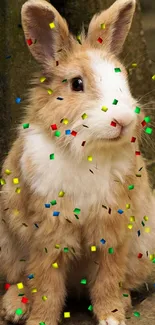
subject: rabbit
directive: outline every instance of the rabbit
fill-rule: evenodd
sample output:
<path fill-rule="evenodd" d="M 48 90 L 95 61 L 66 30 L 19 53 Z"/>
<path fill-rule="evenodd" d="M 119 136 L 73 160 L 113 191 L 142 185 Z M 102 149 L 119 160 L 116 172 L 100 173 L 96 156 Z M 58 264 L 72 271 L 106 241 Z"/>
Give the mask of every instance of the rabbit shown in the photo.
<path fill-rule="evenodd" d="M 131 25 L 136 5 L 136 0 L 116 0 L 112 6 L 93 17 L 89 25 L 87 36 L 83 30 L 79 38 L 71 36 L 66 22 L 52 5 L 42 0 L 28 0 L 22 7 L 21 13 L 23 30 L 28 47 L 35 59 L 40 63 L 41 71 L 34 78 L 28 96 L 28 102 L 25 106 L 25 115 L 17 130 L 18 134 L 7 157 L 4 162 L 2 170 L 1 188 L 0 259 L 0 271 L 6 278 L 5 292 L 2 303 L 2 315 L 4 319 L 14 322 L 26 321 L 26 325 L 47 324 L 57 325 L 62 317 L 67 318 L 72 316 L 69 311 L 62 314 L 67 294 L 90 295 L 92 312 L 100 325 L 125 325 L 126 319 L 125 312 L 131 306 L 130 291 L 140 287 L 148 278 L 153 270 L 154 262 L 155 244 L 154 240 L 155 228 L 154 214 L 155 204 L 144 160 L 138 147 L 145 126 L 144 113 L 139 102 L 132 96 L 128 82 L 128 74 L 119 57 Z"/>

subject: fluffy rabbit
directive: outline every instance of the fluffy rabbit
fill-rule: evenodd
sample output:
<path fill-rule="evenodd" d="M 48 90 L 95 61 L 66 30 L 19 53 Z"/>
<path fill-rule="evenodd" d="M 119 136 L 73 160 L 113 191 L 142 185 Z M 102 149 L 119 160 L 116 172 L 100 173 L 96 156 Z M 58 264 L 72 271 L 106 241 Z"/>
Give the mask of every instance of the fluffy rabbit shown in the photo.
<path fill-rule="evenodd" d="M 2 314 L 5 319 L 15 321 L 27 319 L 27 325 L 35 325 L 39 324 L 56 325 L 60 318 L 67 292 L 84 289 L 88 289 L 92 303 L 94 314 L 101 325 L 124 325 L 126 304 L 130 299 L 130 290 L 138 287 L 148 278 L 154 264 L 154 237 L 155 225 L 154 216 L 155 206 L 144 162 L 140 154 L 138 143 L 143 127 L 141 122 L 145 119 L 139 105 L 130 92 L 125 68 L 117 58 L 121 50 L 130 28 L 135 8 L 135 0 L 118 0 L 108 9 L 95 16 L 90 23 L 87 36 L 82 33 L 80 41 L 70 35 L 66 22 L 51 4 L 41 0 L 30 0 L 22 6 L 22 23 L 27 43 L 32 54 L 42 65 L 42 73 L 35 78 L 34 85 L 30 92 L 24 120 L 18 130 L 18 136 L 3 165 L 2 187 L 1 194 L 0 257 L 1 271 L 7 278 L 6 292 L 3 298 Z"/>

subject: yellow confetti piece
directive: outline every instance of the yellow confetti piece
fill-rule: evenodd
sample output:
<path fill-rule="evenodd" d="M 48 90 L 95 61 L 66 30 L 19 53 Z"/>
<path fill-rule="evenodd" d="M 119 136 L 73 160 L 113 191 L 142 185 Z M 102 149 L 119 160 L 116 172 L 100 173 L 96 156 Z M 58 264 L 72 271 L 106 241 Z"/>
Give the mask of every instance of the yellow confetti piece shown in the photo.
<path fill-rule="evenodd" d="M 36 293 L 37 291 L 36 287 L 35 289 L 34 287 L 31 291 L 31 293 Z"/>
<path fill-rule="evenodd" d="M 15 192 L 18 194 L 20 194 L 21 190 L 21 188 L 16 188 Z"/>
<path fill-rule="evenodd" d="M 23 283 L 17 283 L 17 286 L 19 290 L 23 289 L 24 287 Z"/>
<path fill-rule="evenodd" d="M 66 119 L 63 119 L 63 124 L 67 125 L 69 123 L 68 119 L 64 118 Z"/>
<path fill-rule="evenodd" d="M 15 209 L 14 208 L 13 213 L 16 217 L 19 213 L 19 210 Z"/>
<path fill-rule="evenodd" d="M 151 229 L 149 228 L 151 227 L 145 227 L 145 232 L 148 233 L 149 233 Z"/>
<path fill-rule="evenodd" d="M 47 91 L 50 96 L 53 92 L 53 90 L 49 89 Z"/>
<path fill-rule="evenodd" d="M 135 222 L 135 217 L 133 216 L 131 216 L 130 219 L 131 222 Z"/>
<path fill-rule="evenodd" d="M 46 77 L 41 77 L 40 80 L 41 84 L 42 83 L 46 80 Z"/>
<path fill-rule="evenodd" d="M 52 264 L 52 267 L 56 269 L 59 267 L 57 262 L 56 262 Z"/>
<path fill-rule="evenodd" d="M 132 67 L 135 68 L 137 67 L 137 63 L 132 63 Z"/>
<path fill-rule="evenodd" d="M 88 116 L 86 113 L 85 113 L 81 116 L 83 120 L 89 117 Z"/>
<path fill-rule="evenodd" d="M 47 300 L 47 296 L 43 295 L 45 296 L 42 296 L 42 300 L 45 301 Z"/>
<path fill-rule="evenodd" d="M 152 81 L 153 79 L 155 82 L 155 75 L 153 75 L 152 77 Z"/>
<path fill-rule="evenodd" d="M 76 39 L 77 37 L 77 40 L 81 41 L 81 35 L 77 35 Z"/>
<path fill-rule="evenodd" d="M 105 29 L 106 28 L 106 24 L 104 23 L 101 24 L 101 29 Z"/>
<path fill-rule="evenodd" d="M 109 109 L 105 106 L 102 106 L 101 110 L 105 112 Z"/>
<path fill-rule="evenodd" d="M 155 255 L 153 254 L 152 253 L 149 257 L 151 261 L 154 259 Z"/>
<path fill-rule="evenodd" d="M 130 209 L 130 204 L 126 204 L 126 209 Z"/>
<path fill-rule="evenodd" d="M 128 229 L 132 230 L 131 229 L 133 228 L 133 225 L 132 224 L 128 224 Z"/>
<path fill-rule="evenodd" d="M 15 185 L 18 184 L 19 184 L 19 179 L 17 178 L 15 178 L 14 177 L 13 182 Z"/>
<path fill-rule="evenodd" d="M 0 179 L 0 183 L 1 185 L 5 185 L 6 183 L 5 179 Z"/>
<path fill-rule="evenodd" d="M 87 160 L 88 158 L 88 161 L 92 162 L 91 161 L 93 160 L 92 156 L 88 156 Z"/>
<path fill-rule="evenodd" d="M 62 197 L 66 194 L 64 193 L 66 192 L 60 191 L 58 195 L 60 197 Z"/>
<path fill-rule="evenodd" d="M 54 22 L 51 22 L 49 25 L 51 29 L 55 28 L 55 26 Z"/>
<path fill-rule="evenodd" d="M 70 318 L 70 312 L 64 312 L 64 318 Z"/>
<path fill-rule="evenodd" d="M 9 175 L 11 174 L 11 171 L 8 169 L 6 169 L 5 172 L 8 176 Z"/>
<path fill-rule="evenodd" d="M 56 243 L 55 248 L 59 249 L 61 247 L 59 246 L 61 245 L 57 244 Z"/>
<path fill-rule="evenodd" d="M 96 251 L 96 246 L 91 246 L 91 250 L 92 252 Z"/>
<path fill-rule="evenodd" d="M 144 220 L 147 221 L 149 220 L 148 216 L 144 216 Z"/>

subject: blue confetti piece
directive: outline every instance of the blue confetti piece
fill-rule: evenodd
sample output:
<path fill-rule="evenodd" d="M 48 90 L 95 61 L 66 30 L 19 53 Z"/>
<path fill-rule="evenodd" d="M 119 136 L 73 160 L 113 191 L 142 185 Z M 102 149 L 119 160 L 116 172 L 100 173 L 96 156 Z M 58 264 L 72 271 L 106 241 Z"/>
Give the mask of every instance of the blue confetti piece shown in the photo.
<path fill-rule="evenodd" d="M 21 98 L 17 97 L 15 101 L 18 105 L 21 101 Z"/>
<path fill-rule="evenodd" d="M 121 209 L 120 208 L 117 212 L 120 214 L 122 214 L 124 211 Z"/>
<path fill-rule="evenodd" d="M 140 236 L 140 230 L 137 231 L 138 237 Z"/>
<path fill-rule="evenodd" d="M 60 212 L 56 211 L 54 211 L 53 214 L 53 216 L 59 216 Z"/>
<path fill-rule="evenodd" d="M 6 60 L 7 59 L 11 58 L 11 55 L 7 55 L 9 56 L 6 56 Z"/>
<path fill-rule="evenodd" d="M 107 241 L 102 238 L 100 241 L 102 244 L 105 244 L 106 242 Z"/>
<path fill-rule="evenodd" d="M 50 204 L 48 202 L 46 205 L 45 203 L 45 208 L 50 208 Z"/>
<path fill-rule="evenodd" d="M 57 97 L 57 100 L 63 100 L 63 98 L 61 97 Z"/>
<path fill-rule="evenodd" d="M 68 135 L 72 134 L 71 133 L 71 130 L 65 130 L 65 134 Z"/>
<path fill-rule="evenodd" d="M 34 275 L 33 274 L 30 274 L 27 276 L 29 279 L 33 279 L 34 277 Z"/>

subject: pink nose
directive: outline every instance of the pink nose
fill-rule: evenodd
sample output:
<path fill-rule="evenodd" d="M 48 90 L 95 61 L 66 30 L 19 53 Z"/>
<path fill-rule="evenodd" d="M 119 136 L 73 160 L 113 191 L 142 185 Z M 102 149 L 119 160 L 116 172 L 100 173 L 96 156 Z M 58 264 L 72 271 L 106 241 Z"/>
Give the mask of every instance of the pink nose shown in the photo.
<path fill-rule="evenodd" d="M 120 126 L 123 127 L 127 126 L 133 122 L 131 121 L 124 121 L 121 119 L 114 119 L 115 123 Z"/>

